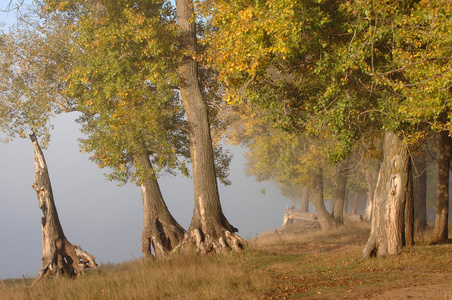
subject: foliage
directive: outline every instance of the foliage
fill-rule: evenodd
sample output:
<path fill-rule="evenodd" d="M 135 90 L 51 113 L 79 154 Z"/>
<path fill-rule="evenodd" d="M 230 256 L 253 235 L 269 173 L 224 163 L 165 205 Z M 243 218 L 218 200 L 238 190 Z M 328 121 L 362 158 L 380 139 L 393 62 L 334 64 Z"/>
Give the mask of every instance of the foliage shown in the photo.
<path fill-rule="evenodd" d="M 86 5 L 76 25 L 78 51 L 82 52 L 84 59 L 78 63 L 67 77 L 68 87 L 67 93 L 78 100 L 78 104 L 87 113 L 78 119 L 82 126 L 82 131 L 88 137 L 81 140 L 82 151 L 94 152 L 92 158 L 99 167 L 109 167 L 112 171 L 108 178 L 125 184 L 129 179 L 136 180 L 146 175 L 134 168 L 134 158 L 144 152 L 151 156 L 155 174 L 163 169 L 170 172 L 175 168 L 179 168 L 186 175 L 188 171 L 185 166 L 188 155 L 188 139 L 185 131 L 186 123 L 183 118 L 183 110 L 175 90 L 177 55 L 175 50 L 176 40 L 174 17 L 171 7 L 163 1 L 121 2 L 107 2 L 100 8 Z"/>
<path fill-rule="evenodd" d="M 43 14 L 41 2 L 37 1 L 36 5 L 23 9 L 23 13 L 15 25 L 8 29 L 8 33 L 2 32 L 0 48 L 0 127 L 6 135 L 5 141 L 7 142 L 18 135 L 23 138 L 28 137 L 28 134 L 35 133 L 38 137 L 42 137 L 44 146 L 50 137 L 51 117 L 63 111 L 73 110 L 74 103 L 72 99 L 62 95 L 65 85 L 63 79 L 69 70 L 71 63 L 74 59 L 71 41 L 74 35 L 67 28 L 73 25 L 75 15 L 69 12 L 61 14 Z"/>
<path fill-rule="evenodd" d="M 223 117 L 232 120 L 230 124 L 223 133 L 230 143 L 243 145 L 248 148 L 245 156 L 247 160 L 245 170 L 248 176 L 253 176 L 259 181 L 272 181 L 281 186 L 290 187 L 312 187 L 312 175 L 318 172 L 319 168 L 323 169 L 325 183 L 325 191 L 328 196 L 332 193 L 331 179 L 335 177 L 335 170 L 324 161 L 324 144 L 318 139 L 307 134 L 302 135 L 274 129 L 267 120 L 265 111 L 249 102 L 242 102 L 241 106 L 225 107 Z"/>
<path fill-rule="evenodd" d="M 79 19 L 73 29 L 77 34 L 77 50 L 83 58 L 75 64 L 65 80 L 67 84 L 66 94 L 78 100 L 78 106 L 86 113 L 78 119 L 82 126 L 82 132 L 88 136 L 81 140 L 82 151 L 93 152 L 92 160 L 100 167 L 109 167 L 112 171 L 107 177 L 125 184 L 129 180 L 136 181 L 146 175 L 141 173 L 134 158 L 144 152 L 150 155 L 154 176 L 161 171 L 172 173 L 178 168 L 184 175 L 188 175 L 189 147 L 186 122 L 182 105 L 179 99 L 178 86 L 177 66 L 182 54 L 179 50 L 174 11 L 169 1 L 124 1 L 120 3 L 113 1 L 106 1 L 101 4 L 84 3 L 80 10 Z M 228 183 L 227 174 L 230 157 L 219 145 L 215 148 L 217 168 L 219 177 L 224 183 Z M 215 80 L 208 76 L 209 72 L 205 69 L 204 92 L 210 95 L 215 104 Z M 78 1 L 73 1 L 63 8 L 49 1 L 49 8 L 56 9 L 73 10 Z"/>
<path fill-rule="evenodd" d="M 206 2 L 203 11 L 209 21 L 210 30 L 205 42 L 211 49 L 205 59 L 220 70 L 220 77 L 227 87 L 227 98 L 230 103 L 239 103 L 245 99 L 257 104 L 265 110 L 273 126 L 293 132 L 305 131 L 313 133 L 327 141 L 325 152 L 330 161 L 337 162 L 348 156 L 353 148 L 366 140 L 379 138 L 382 131 L 389 130 L 402 134 L 406 143 L 413 144 L 421 140 L 430 129 L 439 130 L 446 128 L 449 121 L 439 119 L 442 113 L 449 114 L 449 89 L 451 61 L 449 36 L 451 29 L 450 11 L 451 1 L 305 1 L 236 1 L 232 4 L 220 0 Z"/>
<path fill-rule="evenodd" d="M 452 31 L 451 1 L 391 1 L 392 5 L 388 5 L 387 1 L 356 1 L 352 3 L 347 3 L 342 7 L 356 17 L 350 24 L 349 32 L 353 30 L 356 37 L 350 45 L 354 52 L 361 55 L 360 59 L 363 70 L 367 67 L 367 73 L 373 77 L 374 84 L 382 87 L 389 91 L 388 99 L 380 105 L 389 116 L 388 121 L 383 127 L 404 133 L 406 142 L 412 144 L 426 137 L 429 128 L 438 131 L 450 126 L 448 122 L 439 118 L 442 113 L 450 113 L 449 86 L 452 64 L 450 35 Z M 357 51 L 360 47 L 361 52 Z"/>

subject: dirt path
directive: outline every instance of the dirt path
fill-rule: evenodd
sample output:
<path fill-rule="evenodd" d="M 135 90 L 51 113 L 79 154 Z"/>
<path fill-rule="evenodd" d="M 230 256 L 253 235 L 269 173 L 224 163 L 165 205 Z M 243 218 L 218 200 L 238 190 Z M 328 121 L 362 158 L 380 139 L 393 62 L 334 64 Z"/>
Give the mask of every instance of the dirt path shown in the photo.
<path fill-rule="evenodd" d="M 308 297 L 303 299 L 323 299 L 327 300 L 338 299 L 364 299 L 385 300 L 389 299 L 393 300 L 410 299 L 435 300 L 452 299 L 452 292 L 451 288 L 452 284 L 452 274 L 438 274 L 436 275 L 429 275 L 425 277 L 411 280 L 402 280 L 381 285 L 377 285 L 356 287 L 346 291 L 334 292 L 326 294 L 319 294 L 315 296 Z"/>
<path fill-rule="evenodd" d="M 311 260 L 319 259 L 319 265 L 321 271 L 316 271 L 316 267 L 307 272 L 301 268 L 293 272 L 290 277 L 282 271 L 278 271 L 276 267 L 270 268 L 281 287 L 269 295 L 269 299 L 357 299 L 383 299 L 398 300 L 403 299 L 452 300 L 452 274 L 450 266 L 452 255 L 452 249 L 449 245 L 442 248 L 418 249 L 414 248 L 406 250 L 400 255 L 384 261 L 365 264 L 361 264 L 359 269 L 346 272 L 335 270 L 334 265 L 340 266 L 333 258 L 347 252 L 353 253 L 358 257 L 365 244 L 368 231 L 322 233 L 314 230 L 310 235 L 309 230 L 294 227 L 284 231 L 275 231 L 276 238 L 269 235 L 264 237 L 269 241 L 261 243 L 260 248 L 282 254 L 307 254 Z M 328 279 L 338 280 L 330 286 Z M 283 267 L 290 269 L 290 263 Z M 334 274 L 329 277 L 328 270 Z M 336 243 L 339 239 L 343 243 Z M 345 236 L 350 238 L 344 241 Z M 296 269 L 296 264 L 291 268 Z M 289 278 L 288 282 L 283 280 Z"/>

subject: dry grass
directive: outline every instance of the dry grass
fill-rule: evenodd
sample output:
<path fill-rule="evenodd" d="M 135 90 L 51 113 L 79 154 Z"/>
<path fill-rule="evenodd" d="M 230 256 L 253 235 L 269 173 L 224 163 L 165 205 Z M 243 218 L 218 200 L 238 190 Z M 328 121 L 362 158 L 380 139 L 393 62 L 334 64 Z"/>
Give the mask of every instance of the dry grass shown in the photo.
<path fill-rule="evenodd" d="M 0 298 L 5 299 L 279 299 L 321 296 L 321 299 L 330 299 L 327 295 L 335 295 L 331 299 L 341 298 L 351 299 L 373 294 L 382 293 L 390 288 L 399 289 L 416 280 L 421 280 L 423 285 L 432 276 L 450 276 L 452 272 L 452 245 L 443 245 L 431 246 L 425 245 L 407 248 L 398 256 L 381 259 L 358 260 L 369 234 L 369 226 L 339 227 L 329 232 L 287 232 L 283 234 L 265 233 L 253 239 L 245 253 L 202 257 L 175 257 L 168 261 L 145 262 L 140 260 L 117 265 L 103 266 L 102 273 L 92 272 L 82 278 L 75 280 L 61 278 L 44 282 L 31 287 L 31 280 L 10 280 L 0 283 Z M 434 277 L 436 281 L 442 277 Z"/>
<path fill-rule="evenodd" d="M 30 280 L 21 280 L 5 283 L 0 286 L 0 294 L 3 299 L 232 299 L 255 299 L 261 290 L 271 282 L 261 280 L 256 273 L 252 273 L 241 267 L 240 258 L 236 254 L 228 256 L 194 257 L 177 258 L 163 262 L 147 262 L 140 260 L 112 266 L 104 266 L 102 273 L 93 272 L 77 280 L 62 278 L 41 283 L 31 287 Z"/>

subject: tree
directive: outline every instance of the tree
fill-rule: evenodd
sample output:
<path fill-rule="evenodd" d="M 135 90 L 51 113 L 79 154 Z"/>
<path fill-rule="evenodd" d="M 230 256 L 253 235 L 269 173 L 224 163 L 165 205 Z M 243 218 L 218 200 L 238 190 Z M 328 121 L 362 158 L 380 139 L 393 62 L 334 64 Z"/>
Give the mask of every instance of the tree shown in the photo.
<path fill-rule="evenodd" d="M 401 143 L 401 141 L 397 135 L 390 133 L 386 133 L 384 139 L 384 159 L 381 166 L 377 184 L 375 197 L 373 202 L 371 234 L 363 252 L 363 257 L 374 256 L 382 256 L 398 254 L 404 245 L 413 245 L 413 224 L 412 220 L 413 216 L 411 163 L 407 147 Z"/>
<path fill-rule="evenodd" d="M 236 102 L 246 97 L 258 104 L 270 114 L 275 125 L 294 132 L 301 131 L 312 132 L 328 142 L 325 151 L 329 160 L 337 162 L 345 159 L 360 141 L 375 136 L 389 125 L 395 132 L 399 119 L 398 110 L 391 97 L 392 90 L 376 85 L 370 71 L 391 61 L 389 56 L 380 55 L 374 59 L 374 50 L 379 48 L 373 47 L 375 36 L 366 36 L 367 31 L 373 33 L 374 6 L 359 7 L 362 3 L 323 1 L 316 3 L 308 1 L 271 3 L 266 1 L 251 3 L 240 1 L 233 6 L 219 1 L 212 14 L 214 28 L 210 42 L 214 45 L 212 53 L 212 60 L 221 70 L 222 77 L 230 89 L 229 94 Z M 285 19 L 275 24 L 275 17 L 280 15 Z M 360 11 L 371 14 L 362 19 Z M 246 33 L 251 34 L 252 38 L 248 40 Z M 382 32 L 381 39 L 385 38 Z"/>
<path fill-rule="evenodd" d="M 143 1 L 131 6 L 129 2 L 117 3 L 106 3 L 99 9 L 98 5 L 91 7 L 87 5 L 77 24 L 78 37 L 77 41 L 78 51 L 83 53 L 83 60 L 74 65 L 70 74 L 66 77 L 67 83 L 66 93 L 77 100 L 77 105 L 86 113 L 77 120 L 82 124 L 82 132 L 88 136 L 80 142 L 84 152 L 93 152 L 92 160 L 101 168 L 109 167 L 112 171 L 107 178 L 124 183 L 130 180 L 141 186 L 143 205 L 143 219 L 142 250 L 146 258 L 153 258 L 152 247 L 157 258 L 166 258 L 178 245 L 186 232 L 172 216 L 166 206 L 157 181 L 160 172 L 165 171 L 171 173 L 178 168 L 183 174 L 187 174 L 186 165 L 188 158 L 188 140 L 186 132 L 186 123 L 183 119 L 183 110 L 175 90 L 177 54 L 173 60 L 168 59 L 174 52 L 173 45 L 176 37 L 170 33 L 175 31 L 174 17 L 170 8 L 161 1 Z"/>
<path fill-rule="evenodd" d="M 214 252 L 223 252 L 230 248 L 236 251 L 242 250 L 246 242 L 233 232 L 239 231 L 230 224 L 222 212 L 216 179 L 207 105 L 202 96 L 198 80 L 198 69 L 196 60 L 193 58 L 197 56 L 197 40 L 194 19 L 193 0 L 176 0 L 177 18 L 177 23 L 179 27 L 180 42 L 184 55 L 179 64 L 179 81 L 181 97 L 187 117 L 193 170 L 194 194 L 195 205 L 192 220 L 186 236 L 181 245 L 181 251 L 185 252 L 194 247 L 201 253 Z"/>
<path fill-rule="evenodd" d="M 42 267 L 35 281 L 36 282 L 43 279 L 63 275 L 71 277 L 82 276 L 86 268 L 98 268 L 95 261 L 95 257 L 85 252 L 77 245 L 72 245 L 65 236 L 59 220 L 55 204 L 46 162 L 42 151 L 35 135 L 31 133 L 30 138 L 33 144 L 35 169 L 35 179 L 32 188 L 36 191 L 39 201 L 39 205 L 44 215 L 41 221 L 43 237 L 43 248 Z"/>
<path fill-rule="evenodd" d="M 427 150 L 422 147 L 413 156 L 413 163 L 414 185 L 414 215 L 415 221 L 419 229 L 423 230 L 427 228 L 427 216 L 426 212 L 427 196 L 427 173 L 426 152 Z"/>
<path fill-rule="evenodd" d="M 33 144 L 35 167 L 35 180 L 32 187 L 37 193 L 40 207 L 44 215 L 42 219 L 43 247 L 42 267 L 36 281 L 46 278 L 62 275 L 73 277 L 82 275 L 86 267 L 97 268 L 94 256 L 85 252 L 77 245 L 72 245 L 66 238 L 59 220 L 53 197 L 48 170 L 41 148 L 38 142 L 40 136 L 46 145 L 50 137 L 50 119 L 56 114 L 64 110 L 69 111 L 71 102 L 60 94 L 61 89 L 59 77 L 67 70 L 62 67 L 70 55 L 64 44 L 53 43 L 57 40 L 61 41 L 68 38 L 68 32 L 59 26 L 63 23 L 72 23 L 72 15 L 51 16 L 47 19 L 40 19 L 38 13 L 36 21 L 32 18 L 39 9 L 35 10 L 27 12 L 24 16 L 26 20 L 18 20 L 19 27 L 10 28 L 10 33 L 2 35 L 0 64 L 0 92 L 2 99 L 0 106 L 0 127 L 7 137 L 6 143 L 18 135 L 24 139 L 28 134 Z"/>
<path fill-rule="evenodd" d="M 332 214 L 335 224 L 344 224 L 344 207 L 346 200 L 346 190 L 347 180 L 348 174 L 347 176 L 349 161 L 344 161 L 337 166 L 337 177 L 334 207 L 333 213 Z"/>
<path fill-rule="evenodd" d="M 324 202 L 324 195 L 330 185 L 324 186 L 325 181 L 330 182 L 335 173 L 333 168 L 323 162 L 323 145 L 319 140 L 308 135 L 299 135 L 289 132 L 285 132 L 272 128 L 265 111 L 251 103 L 243 102 L 235 107 L 225 107 L 223 114 L 224 118 L 230 119 L 230 124 L 224 133 L 228 141 L 234 144 L 241 144 L 248 148 L 246 155 L 246 172 L 248 176 L 253 176 L 259 181 L 272 181 L 281 186 L 292 187 L 309 189 L 309 198 L 313 205 L 323 229 L 327 229 L 333 226 L 333 219 L 326 209 Z M 334 174 L 327 176 L 323 174 Z"/>
<path fill-rule="evenodd" d="M 387 127 L 403 136 L 405 143 L 415 145 L 433 130 L 445 136 L 440 139 L 440 148 L 443 152 L 439 161 L 444 171 L 450 157 L 448 146 L 450 142 L 446 137 L 450 129 L 450 116 L 449 85 L 452 62 L 450 55 L 450 40 L 445 37 L 450 35 L 452 28 L 450 21 L 450 1 L 421 1 L 412 3 L 398 2 L 392 7 L 388 8 L 386 2 L 369 3 L 368 1 L 359 1 L 350 11 L 357 11 L 357 23 L 363 22 L 368 23 L 364 28 L 368 28 L 367 33 L 362 32 L 368 43 L 370 63 L 368 67 L 376 85 L 385 87 L 396 106 L 386 105 L 384 110 L 391 115 Z M 444 241 L 447 237 L 447 222 L 444 218 L 447 204 L 446 198 L 448 193 L 448 173 L 440 171 L 441 181 L 438 182 L 437 216 L 435 224 L 436 241 Z"/>
<path fill-rule="evenodd" d="M 434 231 L 434 242 L 440 242 L 448 240 L 448 226 L 449 204 L 449 171 L 451 159 L 452 141 L 449 130 L 441 130 L 439 134 L 440 137 L 439 142 L 439 151 L 440 155 L 438 161 L 438 174 L 437 197 L 436 217 Z M 446 119 L 447 117 L 444 112 L 442 118 Z"/>

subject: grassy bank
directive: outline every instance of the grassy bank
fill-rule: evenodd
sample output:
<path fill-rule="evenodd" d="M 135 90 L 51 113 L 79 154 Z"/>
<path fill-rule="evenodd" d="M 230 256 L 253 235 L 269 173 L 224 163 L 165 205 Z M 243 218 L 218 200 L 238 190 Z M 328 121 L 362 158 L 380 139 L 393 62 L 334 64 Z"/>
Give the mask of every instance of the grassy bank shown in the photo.
<path fill-rule="evenodd" d="M 272 232 L 263 234 L 251 241 L 251 245 L 244 253 L 227 255 L 200 257 L 176 257 L 164 262 L 146 262 L 139 260 L 117 265 L 103 266 L 102 273 L 92 272 L 82 278 L 75 280 L 62 278 L 41 283 L 31 287 L 31 279 L 7 280 L 0 283 L 0 298 L 5 299 L 277 299 L 311 297 L 322 299 L 350 299 L 381 294 L 391 288 L 396 289 L 416 283 L 441 281 L 443 276 L 446 283 L 452 273 L 452 245 L 439 245 L 433 246 L 423 245 L 407 248 L 398 256 L 381 259 L 358 260 L 369 233 L 369 228 L 365 226 L 345 227 L 326 233 L 319 232 L 301 233 L 295 231 L 282 234 Z M 445 295 L 450 292 L 446 288 Z"/>

